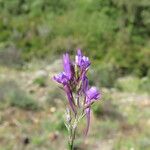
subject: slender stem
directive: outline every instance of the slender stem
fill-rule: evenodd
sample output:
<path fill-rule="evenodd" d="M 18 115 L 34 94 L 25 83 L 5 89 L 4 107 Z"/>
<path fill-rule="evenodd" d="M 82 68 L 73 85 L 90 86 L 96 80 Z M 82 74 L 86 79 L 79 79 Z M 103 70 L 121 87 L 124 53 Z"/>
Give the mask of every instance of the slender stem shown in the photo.
<path fill-rule="evenodd" d="M 72 139 L 70 140 L 68 146 L 69 144 L 69 150 L 73 150 L 74 139 L 73 141 Z"/>
<path fill-rule="evenodd" d="M 75 118 L 75 120 L 72 127 L 71 127 L 70 131 L 69 135 L 70 133 L 68 145 L 69 146 L 69 150 L 74 150 L 74 143 L 76 134 L 77 122 L 77 118 Z"/>
<path fill-rule="evenodd" d="M 73 131 L 71 138 L 70 136 L 69 146 L 69 150 L 73 150 L 74 148 L 74 143 L 76 132 L 76 127 Z"/>
<path fill-rule="evenodd" d="M 70 127 L 69 136 L 68 146 L 69 150 L 73 150 L 73 146 L 72 137 L 72 127 Z"/>

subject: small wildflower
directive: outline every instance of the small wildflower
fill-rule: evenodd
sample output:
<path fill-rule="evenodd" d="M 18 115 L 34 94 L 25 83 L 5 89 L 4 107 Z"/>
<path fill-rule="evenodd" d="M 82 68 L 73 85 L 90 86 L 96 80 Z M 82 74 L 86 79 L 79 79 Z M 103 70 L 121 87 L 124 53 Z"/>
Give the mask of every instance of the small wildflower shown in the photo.
<path fill-rule="evenodd" d="M 94 102 L 100 99 L 101 95 L 99 91 L 96 87 L 90 87 L 88 79 L 86 74 L 91 64 L 89 58 L 83 55 L 80 49 L 78 49 L 75 58 L 75 62 L 71 61 L 70 57 L 68 53 L 63 54 L 63 63 L 64 71 L 53 77 L 54 80 L 62 85 L 67 97 L 68 101 L 67 109 L 70 111 L 67 111 L 66 116 L 67 123 L 69 123 L 68 127 L 70 127 L 69 131 L 71 131 L 70 136 L 71 136 L 69 139 L 71 147 L 72 147 L 74 139 L 75 139 L 75 134 L 77 126 L 78 123 L 83 116 L 86 116 L 87 120 L 86 135 L 88 132 L 90 124 L 91 106 Z"/>

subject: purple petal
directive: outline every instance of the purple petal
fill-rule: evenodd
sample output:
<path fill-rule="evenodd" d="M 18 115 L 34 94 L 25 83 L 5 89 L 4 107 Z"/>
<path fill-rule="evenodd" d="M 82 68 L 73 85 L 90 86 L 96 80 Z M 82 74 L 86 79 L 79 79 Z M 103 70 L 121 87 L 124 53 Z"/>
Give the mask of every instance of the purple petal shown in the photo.
<path fill-rule="evenodd" d="M 84 93 L 88 90 L 89 86 L 89 82 L 87 77 L 85 76 L 83 76 L 82 81 L 82 92 L 84 92 Z"/>
<path fill-rule="evenodd" d="M 77 56 L 76 54 L 75 60 L 76 64 L 80 67 L 81 70 L 85 70 L 90 66 L 90 62 L 88 57 L 83 56 L 81 51 L 79 48 L 77 51 Z"/>
<path fill-rule="evenodd" d="M 82 54 L 81 49 L 78 49 L 77 51 L 77 55 L 82 57 Z"/>
<path fill-rule="evenodd" d="M 65 85 L 67 86 L 64 86 L 64 88 L 68 98 L 69 104 L 74 113 L 76 113 L 74 106 L 75 108 L 75 106 L 72 93 L 69 87 L 70 86 Z"/>
<path fill-rule="evenodd" d="M 75 61 L 78 66 L 81 66 L 82 54 L 81 50 L 79 48 L 77 51 L 77 55 L 75 57 Z"/>
<path fill-rule="evenodd" d="M 64 72 L 60 73 L 52 78 L 59 83 L 63 84 L 63 85 L 67 84 L 67 83 L 69 80 L 67 76 L 66 76 Z"/>
<path fill-rule="evenodd" d="M 88 57 L 83 56 L 81 61 L 81 65 L 82 69 L 86 70 L 90 65 L 90 62 Z"/>
<path fill-rule="evenodd" d="M 71 79 L 72 74 L 71 69 L 71 63 L 70 58 L 68 53 L 67 53 L 63 55 L 63 62 L 64 70 L 69 79 Z"/>
<path fill-rule="evenodd" d="M 92 99 L 96 100 L 100 98 L 100 93 L 97 89 L 96 87 L 91 87 L 87 92 L 86 90 L 86 95 L 91 102 Z"/>

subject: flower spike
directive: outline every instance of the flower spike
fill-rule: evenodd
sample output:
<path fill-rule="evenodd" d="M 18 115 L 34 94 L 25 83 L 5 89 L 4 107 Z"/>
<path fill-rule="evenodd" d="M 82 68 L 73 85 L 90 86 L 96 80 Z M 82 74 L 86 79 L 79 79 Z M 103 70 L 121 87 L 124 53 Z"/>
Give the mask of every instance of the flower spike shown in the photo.
<path fill-rule="evenodd" d="M 69 144 L 72 149 L 73 146 L 73 142 L 75 138 L 76 129 L 78 124 L 78 123 L 83 116 L 86 116 L 87 123 L 85 131 L 85 135 L 87 135 L 89 130 L 90 124 L 91 112 L 92 104 L 97 101 L 101 97 L 101 93 L 99 91 L 96 87 L 90 87 L 89 82 L 87 75 L 90 65 L 91 64 L 89 58 L 83 55 L 80 49 L 78 49 L 75 57 L 75 61 L 71 61 L 70 57 L 68 53 L 63 54 L 63 65 L 64 71 L 53 77 L 53 79 L 57 82 L 62 85 L 63 89 L 66 94 L 68 100 L 67 101 L 67 109 L 69 109 L 69 118 L 67 115 L 67 122 L 65 123 L 69 131 L 70 135 Z"/>

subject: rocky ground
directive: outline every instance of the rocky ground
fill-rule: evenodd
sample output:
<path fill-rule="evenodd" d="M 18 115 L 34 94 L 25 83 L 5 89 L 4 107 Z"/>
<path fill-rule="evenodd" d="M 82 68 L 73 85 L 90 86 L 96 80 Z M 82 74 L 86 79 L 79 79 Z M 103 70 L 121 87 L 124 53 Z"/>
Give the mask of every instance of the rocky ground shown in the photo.
<path fill-rule="evenodd" d="M 38 65 L 28 65 L 22 70 L 18 70 L 5 67 L 0 67 L 0 150 L 57 150 L 66 150 L 67 133 L 63 121 L 63 116 L 62 114 L 64 109 L 63 96 L 56 84 L 52 80 L 53 75 L 61 70 L 61 61 L 59 60 L 49 65 L 42 64 Z M 147 93 L 141 93 L 121 92 L 115 89 L 111 89 L 101 88 L 103 97 L 97 106 L 94 106 L 93 110 L 91 128 L 87 139 L 83 139 L 82 135 L 85 124 L 85 122 L 81 123 L 76 144 L 76 149 L 80 150 L 142 150 L 140 149 L 148 150 L 150 146 L 150 110 L 149 112 L 150 104 L 150 95 Z M 38 103 L 38 109 L 29 109 L 23 107 L 27 105 L 23 105 L 17 102 L 9 104 L 9 99 L 13 98 L 9 94 L 11 90 L 15 88 L 14 83 L 26 94 L 31 96 L 34 102 Z M 21 97 L 19 101 L 21 101 Z"/>

